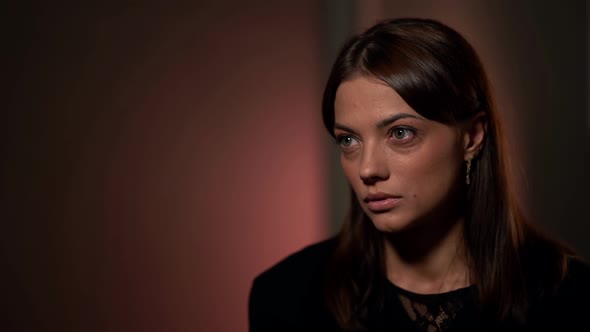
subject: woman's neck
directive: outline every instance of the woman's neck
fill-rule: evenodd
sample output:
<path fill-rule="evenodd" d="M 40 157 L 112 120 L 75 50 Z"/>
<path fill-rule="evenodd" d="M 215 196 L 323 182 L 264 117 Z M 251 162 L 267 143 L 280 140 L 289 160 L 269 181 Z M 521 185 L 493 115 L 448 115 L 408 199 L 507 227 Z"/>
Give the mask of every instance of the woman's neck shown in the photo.
<path fill-rule="evenodd" d="M 469 286 L 469 273 L 462 236 L 463 219 L 445 225 L 441 224 L 434 225 L 430 224 L 427 229 L 415 229 L 396 234 L 388 234 L 384 236 L 385 261 L 388 279 L 399 287 L 415 293 L 426 294 L 442 293 Z"/>

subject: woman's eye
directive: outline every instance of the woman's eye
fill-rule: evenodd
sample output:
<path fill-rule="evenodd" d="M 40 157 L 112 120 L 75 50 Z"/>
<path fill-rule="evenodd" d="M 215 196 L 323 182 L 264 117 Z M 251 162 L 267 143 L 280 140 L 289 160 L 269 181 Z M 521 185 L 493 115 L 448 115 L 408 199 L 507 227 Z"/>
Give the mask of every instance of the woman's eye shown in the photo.
<path fill-rule="evenodd" d="M 338 139 L 338 143 L 341 147 L 345 147 L 345 148 L 354 146 L 354 145 L 358 144 L 358 141 L 352 137 L 350 136 L 340 136 Z"/>
<path fill-rule="evenodd" d="M 392 137 L 396 139 L 397 140 L 403 140 L 408 139 L 408 138 L 413 136 L 415 132 L 414 131 L 414 130 L 407 128 L 403 128 L 399 127 L 401 128 L 394 128 L 392 131 Z"/>

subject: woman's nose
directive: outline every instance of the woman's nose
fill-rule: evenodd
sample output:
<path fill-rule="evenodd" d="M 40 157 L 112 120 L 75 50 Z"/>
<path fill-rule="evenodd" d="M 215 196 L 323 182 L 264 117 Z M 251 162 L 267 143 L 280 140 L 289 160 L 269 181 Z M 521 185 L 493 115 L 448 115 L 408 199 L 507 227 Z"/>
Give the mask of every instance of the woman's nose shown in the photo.
<path fill-rule="evenodd" d="M 368 185 L 380 181 L 385 180 L 389 178 L 389 169 L 385 152 L 381 147 L 377 146 L 366 145 L 363 151 L 360 162 L 359 175 L 363 182 Z"/>

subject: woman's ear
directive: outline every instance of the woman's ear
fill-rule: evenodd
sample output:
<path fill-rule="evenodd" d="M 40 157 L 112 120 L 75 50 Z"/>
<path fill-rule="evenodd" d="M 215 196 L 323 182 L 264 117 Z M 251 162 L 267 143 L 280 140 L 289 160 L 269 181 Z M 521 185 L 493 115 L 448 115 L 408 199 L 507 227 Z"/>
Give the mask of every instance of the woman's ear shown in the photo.
<path fill-rule="evenodd" d="M 476 157 L 483 145 L 483 143 L 487 130 L 487 118 L 485 112 L 479 112 L 472 118 L 465 123 L 463 135 L 464 160 L 470 160 Z"/>

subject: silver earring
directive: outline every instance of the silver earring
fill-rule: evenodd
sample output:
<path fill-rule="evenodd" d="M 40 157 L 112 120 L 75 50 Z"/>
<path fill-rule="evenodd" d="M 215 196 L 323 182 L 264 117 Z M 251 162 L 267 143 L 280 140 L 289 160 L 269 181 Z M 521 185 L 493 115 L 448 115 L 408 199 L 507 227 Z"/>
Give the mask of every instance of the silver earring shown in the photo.
<path fill-rule="evenodd" d="M 471 160 L 470 158 L 467 162 L 466 175 L 466 184 L 469 185 L 470 183 L 470 176 L 471 164 Z"/>

